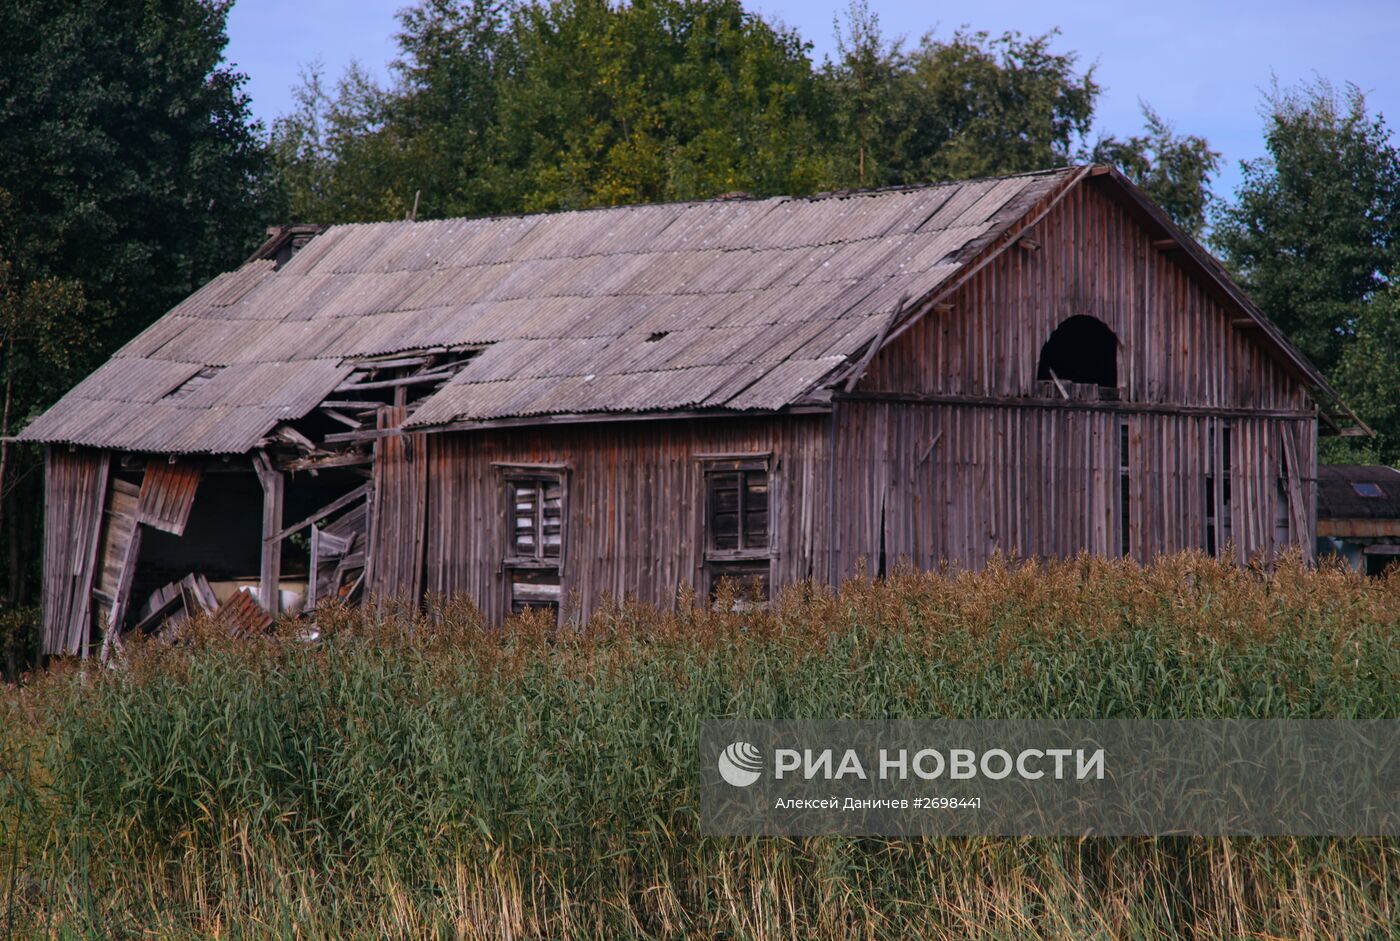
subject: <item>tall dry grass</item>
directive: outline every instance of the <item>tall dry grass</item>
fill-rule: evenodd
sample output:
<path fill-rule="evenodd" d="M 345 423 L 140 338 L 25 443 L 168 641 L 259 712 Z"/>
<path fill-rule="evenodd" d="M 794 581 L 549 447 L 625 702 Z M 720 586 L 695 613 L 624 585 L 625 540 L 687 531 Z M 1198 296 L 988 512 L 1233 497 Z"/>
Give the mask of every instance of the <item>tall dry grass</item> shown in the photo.
<path fill-rule="evenodd" d="M 703 938 L 707 939 L 906 938 L 1393 938 L 1399 913 L 1400 851 L 1389 839 L 715 839 L 698 835 L 694 762 L 702 718 L 993 717 L 1395 717 L 1400 709 L 1400 579 L 1367 581 L 1341 569 L 1238 569 L 1188 554 L 1145 567 L 1088 558 L 1046 565 L 995 563 L 983 572 L 899 573 L 879 583 L 856 579 L 837 592 L 796 586 L 761 613 L 699 608 L 683 598 L 672 613 L 616 604 L 575 630 L 556 631 L 536 616 L 490 631 L 462 601 L 435 603 L 430 611 L 336 610 L 319 615 L 320 642 L 307 644 L 290 621 L 272 638 L 232 643 L 196 629 L 181 646 L 135 645 L 120 670 L 64 663 L 0 698 L 0 936 L 55 938 Z"/>

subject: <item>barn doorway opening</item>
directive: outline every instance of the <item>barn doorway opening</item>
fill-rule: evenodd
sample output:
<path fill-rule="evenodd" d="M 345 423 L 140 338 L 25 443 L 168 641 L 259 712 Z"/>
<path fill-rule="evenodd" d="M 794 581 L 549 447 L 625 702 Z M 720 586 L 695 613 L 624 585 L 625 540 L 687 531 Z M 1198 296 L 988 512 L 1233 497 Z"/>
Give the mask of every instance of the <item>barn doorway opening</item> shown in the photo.
<path fill-rule="evenodd" d="M 1037 370 L 1037 380 L 1044 382 L 1076 383 L 1116 389 L 1118 385 L 1117 357 L 1119 344 L 1115 333 L 1103 322 L 1091 316 L 1077 315 L 1065 320 L 1053 331 L 1041 350 Z"/>

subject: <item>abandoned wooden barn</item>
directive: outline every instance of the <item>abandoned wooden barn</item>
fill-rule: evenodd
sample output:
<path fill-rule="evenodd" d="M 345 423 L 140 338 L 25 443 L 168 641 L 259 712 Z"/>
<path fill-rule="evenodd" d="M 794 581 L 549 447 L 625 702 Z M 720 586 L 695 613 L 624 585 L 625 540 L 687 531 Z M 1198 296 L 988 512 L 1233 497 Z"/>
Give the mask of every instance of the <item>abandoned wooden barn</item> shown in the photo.
<path fill-rule="evenodd" d="M 960 183 L 800 198 L 742 198 L 501 218 L 278 228 L 248 263 L 206 285 L 116 354 L 21 435 L 48 446 L 44 619 L 48 652 L 86 653 L 105 637 L 199 607 L 218 609 L 234 629 L 256 629 L 264 614 L 344 598 L 466 593 L 492 620 L 529 605 L 585 614 L 607 595 L 671 606 L 684 585 L 703 593 L 728 576 L 765 591 L 798 580 L 835 581 L 896 563 L 981 565 L 994 553 L 1056 557 L 1083 551 L 1143 559 L 1190 547 L 1245 558 L 1315 541 L 1317 434 L 1352 431 L 1353 419 L 1322 377 L 1242 294 L 1215 261 L 1115 170 L 1085 167 Z"/>

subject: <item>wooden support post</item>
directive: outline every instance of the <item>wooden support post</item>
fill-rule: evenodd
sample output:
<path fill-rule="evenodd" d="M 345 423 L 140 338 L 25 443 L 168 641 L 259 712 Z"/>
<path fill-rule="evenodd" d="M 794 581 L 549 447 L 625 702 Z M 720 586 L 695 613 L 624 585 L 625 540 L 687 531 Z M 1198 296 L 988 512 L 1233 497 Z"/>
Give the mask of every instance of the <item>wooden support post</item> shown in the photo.
<path fill-rule="evenodd" d="M 260 563 L 259 597 L 268 613 L 275 617 L 280 610 L 280 594 L 282 541 L 279 537 L 282 522 L 285 476 L 275 469 L 265 452 L 254 452 L 253 461 L 264 495 L 262 522 L 262 541 Z"/>
<path fill-rule="evenodd" d="M 133 521 L 129 542 L 119 570 L 118 582 L 114 592 L 108 622 L 105 626 L 100 652 L 100 662 L 106 664 L 110 658 L 114 649 L 120 646 L 121 627 L 126 617 L 128 604 L 138 559 L 142 532 L 142 526 Z"/>

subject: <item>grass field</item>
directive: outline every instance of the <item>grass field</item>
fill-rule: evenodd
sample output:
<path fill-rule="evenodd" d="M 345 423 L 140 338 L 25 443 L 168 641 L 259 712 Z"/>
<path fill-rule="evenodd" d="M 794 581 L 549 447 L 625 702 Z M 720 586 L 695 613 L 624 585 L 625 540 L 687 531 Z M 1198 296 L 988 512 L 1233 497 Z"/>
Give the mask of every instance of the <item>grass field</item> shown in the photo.
<path fill-rule="evenodd" d="M 995 564 L 982 573 L 899 574 L 879 583 L 855 580 L 838 592 L 791 588 L 765 613 L 700 610 L 683 598 L 673 614 L 619 604 L 575 631 L 555 632 L 537 617 L 486 631 L 469 605 L 448 601 L 426 613 L 333 611 L 320 616 L 321 641 L 309 645 L 286 623 L 275 638 L 234 643 L 193 632 L 181 646 L 134 645 L 120 670 L 65 664 L 0 695 L 0 938 L 648 938 L 759 939 L 934 938 L 1393 938 L 1400 918 L 1400 842 L 1390 839 L 717 839 L 698 836 L 694 765 L 698 723 L 705 717 L 1395 717 L 1400 711 L 1400 577 L 1374 581 L 1285 562 L 1272 574 L 1183 555 L 1148 567 L 1086 559 L 1044 566 Z"/>

